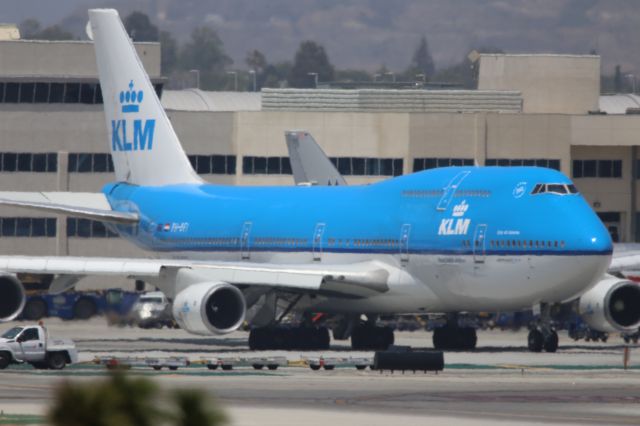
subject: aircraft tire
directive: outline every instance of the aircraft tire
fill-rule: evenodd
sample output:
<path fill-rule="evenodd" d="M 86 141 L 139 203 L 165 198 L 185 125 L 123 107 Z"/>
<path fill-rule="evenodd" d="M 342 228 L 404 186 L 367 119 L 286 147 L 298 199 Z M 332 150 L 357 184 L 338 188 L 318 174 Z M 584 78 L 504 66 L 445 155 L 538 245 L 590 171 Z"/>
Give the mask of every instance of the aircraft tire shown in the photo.
<path fill-rule="evenodd" d="M 541 352 L 543 348 L 544 344 L 544 337 L 541 331 L 537 329 L 532 329 L 529 333 L 527 341 L 528 343 L 528 349 L 532 352 Z"/>
<path fill-rule="evenodd" d="M 557 351 L 558 347 L 558 335 L 556 331 L 552 331 L 546 336 L 545 337 L 543 347 L 546 352 L 548 352 L 552 353 Z"/>

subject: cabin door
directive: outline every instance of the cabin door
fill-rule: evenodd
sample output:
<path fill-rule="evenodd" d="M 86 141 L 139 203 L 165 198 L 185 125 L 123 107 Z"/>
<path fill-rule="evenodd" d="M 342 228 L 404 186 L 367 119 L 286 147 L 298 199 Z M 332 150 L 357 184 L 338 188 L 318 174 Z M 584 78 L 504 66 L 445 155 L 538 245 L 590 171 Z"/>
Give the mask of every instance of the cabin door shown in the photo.
<path fill-rule="evenodd" d="M 250 233 L 252 226 L 252 222 L 244 222 L 241 233 L 240 239 L 240 243 L 241 259 L 250 259 Z"/>
<path fill-rule="evenodd" d="M 313 257 L 314 261 L 321 261 L 323 247 L 322 244 L 324 231 L 325 231 L 325 223 L 317 223 L 314 231 L 313 240 Z"/>
<path fill-rule="evenodd" d="M 474 263 L 479 264 L 484 264 L 486 255 L 485 248 L 486 234 L 487 226 L 486 224 L 480 224 L 476 226 L 474 236 L 473 249 Z"/>
<path fill-rule="evenodd" d="M 411 228 L 411 224 L 403 224 L 401 229 L 400 242 L 400 258 L 403 265 L 407 264 L 409 261 L 409 241 Z"/>

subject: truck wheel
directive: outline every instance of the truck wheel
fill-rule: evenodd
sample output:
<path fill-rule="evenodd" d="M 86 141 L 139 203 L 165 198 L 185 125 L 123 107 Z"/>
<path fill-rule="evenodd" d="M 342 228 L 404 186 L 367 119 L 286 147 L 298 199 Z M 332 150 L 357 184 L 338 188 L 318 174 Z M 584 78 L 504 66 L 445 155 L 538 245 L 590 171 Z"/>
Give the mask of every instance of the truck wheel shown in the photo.
<path fill-rule="evenodd" d="M 39 320 L 47 315 L 47 304 L 43 299 L 39 298 L 34 298 L 27 301 L 23 310 L 23 314 L 24 318 L 30 321 L 35 321 Z"/>
<path fill-rule="evenodd" d="M 73 308 L 74 318 L 84 320 L 88 319 L 97 314 L 97 307 L 94 301 L 88 298 L 84 297 L 77 300 Z"/>
<path fill-rule="evenodd" d="M 11 361 L 11 356 L 9 353 L 5 352 L 1 352 L 0 355 L 0 369 L 4 369 L 7 368 Z"/>
<path fill-rule="evenodd" d="M 53 352 L 48 355 L 47 360 L 49 367 L 50 368 L 56 370 L 60 370 L 64 368 L 66 364 L 66 360 L 65 355 L 61 352 Z"/>

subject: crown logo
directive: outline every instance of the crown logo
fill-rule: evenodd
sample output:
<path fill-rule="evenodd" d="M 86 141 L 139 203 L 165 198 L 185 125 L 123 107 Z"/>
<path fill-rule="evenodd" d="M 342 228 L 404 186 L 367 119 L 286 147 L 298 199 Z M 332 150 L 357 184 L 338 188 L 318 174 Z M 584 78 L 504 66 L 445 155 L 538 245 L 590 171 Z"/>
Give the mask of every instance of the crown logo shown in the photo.
<path fill-rule="evenodd" d="M 466 202 L 466 200 L 464 200 L 459 204 L 454 206 L 452 215 L 455 217 L 461 217 L 465 214 L 468 209 L 469 205 Z"/>
<path fill-rule="evenodd" d="M 132 79 L 128 86 L 129 90 L 125 91 L 121 91 L 119 95 L 120 102 L 122 105 L 122 113 L 133 113 L 139 111 L 139 105 L 143 99 L 143 91 L 141 90 L 136 92 L 134 89 L 134 84 Z"/>

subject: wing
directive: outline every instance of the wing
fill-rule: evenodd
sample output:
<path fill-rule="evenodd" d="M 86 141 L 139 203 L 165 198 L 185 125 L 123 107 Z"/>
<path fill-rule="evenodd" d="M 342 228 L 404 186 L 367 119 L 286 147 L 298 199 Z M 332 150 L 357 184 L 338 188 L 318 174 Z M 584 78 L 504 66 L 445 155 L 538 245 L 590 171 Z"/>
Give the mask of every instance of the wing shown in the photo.
<path fill-rule="evenodd" d="M 334 185 L 347 185 L 346 181 L 310 134 L 305 131 L 286 131 L 285 136 L 294 180 L 296 184 L 307 183 L 323 186 Z"/>
<path fill-rule="evenodd" d="M 139 218 L 136 213 L 113 211 L 104 194 L 100 193 L 51 192 L 0 192 L 0 205 L 4 205 L 39 210 L 59 214 L 66 214 L 71 216 L 109 222 L 125 224 L 137 223 Z"/>
<path fill-rule="evenodd" d="M 103 258 L 92 257 L 0 256 L 0 271 L 11 273 L 27 273 L 54 274 L 62 277 L 95 275 L 112 276 L 121 276 L 133 278 L 158 278 L 164 270 L 185 268 L 196 270 L 213 281 L 222 281 L 236 285 L 266 286 L 290 290 L 322 292 L 341 295 L 347 297 L 363 297 L 388 291 L 388 284 L 395 268 L 379 262 L 373 261 L 341 265 L 280 265 L 243 262 L 215 262 L 163 259 Z M 57 291 L 66 286 L 61 284 L 55 286 Z"/>
<path fill-rule="evenodd" d="M 640 244 L 635 244 L 614 244 L 614 250 L 610 266 L 608 270 L 611 273 L 621 273 L 626 276 L 632 275 L 637 277 L 640 272 Z"/>

